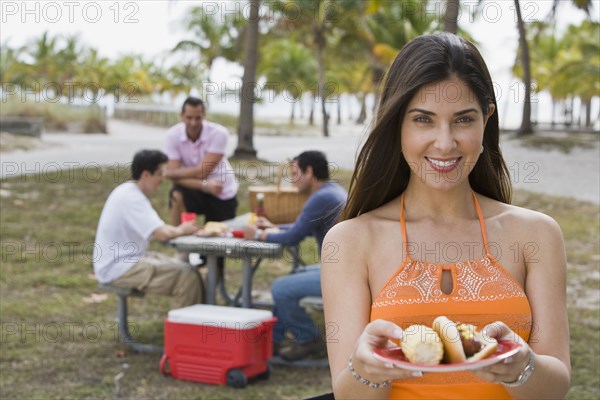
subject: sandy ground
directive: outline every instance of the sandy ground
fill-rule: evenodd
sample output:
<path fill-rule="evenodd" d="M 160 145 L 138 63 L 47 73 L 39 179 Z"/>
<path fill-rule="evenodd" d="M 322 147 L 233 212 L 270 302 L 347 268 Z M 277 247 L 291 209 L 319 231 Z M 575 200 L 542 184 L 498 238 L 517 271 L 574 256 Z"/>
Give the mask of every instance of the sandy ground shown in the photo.
<path fill-rule="evenodd" d="M 39 173 L 54 177 L 56 169 L 65 170 L 84 167 L 92 173 L 102 166 L 129 163 L 136 151 L 145 148 L 162 148 L 166 129 L 118 120 L 110 120 L 109 125 L 109 134 L 89 134 L 55 133 L 43 134 L 42 139 L 48 146 L 25 151 L 20 150 L 0 153 L 0 178 L 6 178 L 28 174 Z M 516 188 L 553 195 L 573 197 L 577 199 L 600 203 L 600 147 L 597 142 L 588 149 L 576 148 L 568 155 L 556 150 L 549 151 L 524 147 L 515 140 L 503 140 L 501 146 Z M 317 127 L 304 129 L 301 135 L 285 136 L 261 135 L 259 130 L 255 136 L 254 143 L 259 158 L 273 162 L 293 157 L 303 150 L 318 149 L 326 153 L 330 162 L 344 169 L 353 169 L 356 153 L 364 135 L 365 127 L 351 124 L 339 126 L 332 124 L 330 138 L 321 138 Z M 228 144 L 228 154 L 232 154 L 236 146 L 237 136 L 233 134 Z"/>

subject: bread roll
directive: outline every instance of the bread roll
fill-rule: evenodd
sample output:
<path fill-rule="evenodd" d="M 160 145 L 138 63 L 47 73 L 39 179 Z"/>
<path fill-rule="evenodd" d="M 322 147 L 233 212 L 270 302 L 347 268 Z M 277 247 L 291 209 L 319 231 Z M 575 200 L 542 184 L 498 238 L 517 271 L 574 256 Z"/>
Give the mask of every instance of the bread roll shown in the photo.
<path fill-rule="evenodd" d="M 411 325 L 404 332 L 401 344 L 402 351 L 406 357 L 411 363 L 427 365 L 436 365 L 440 363 L 443 357 L 444 351 L 441 339 L 436 332 L 432 329 L 423 325 Z"/>
<path fill-rule="evenodd" d="M 226 224 L 219 222 L 215 222 L 211 221 L 206 223 L 203 229 L 206 235 L 211 236 L 216 236 L 221 234 L 227 231 L 228 227 Z"/>

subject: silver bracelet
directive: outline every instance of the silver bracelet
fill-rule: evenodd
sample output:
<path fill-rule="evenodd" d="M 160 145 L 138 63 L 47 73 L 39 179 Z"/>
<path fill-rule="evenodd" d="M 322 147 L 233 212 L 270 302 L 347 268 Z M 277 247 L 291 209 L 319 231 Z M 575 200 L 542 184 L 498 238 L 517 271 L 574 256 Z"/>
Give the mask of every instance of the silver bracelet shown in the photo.
<path fill-rule="evenodd" d="M 515 381 L 511 382 L 502 382 L 503 385 L 507 387 L 515 387 L 523 385 L 529 378 L 534 371 L 535 361 L 535 356 L 534 352 L 530 350 L 529 360 L 523 371 L 518 376 Z"/>
<path fill-rule="evenodd" d="M 381 383 L 377 383 L 369 381 L 369 380 L 364 378 L 356 372 L 353 366 L 352 359 L 352 355 L 349 359 L 348 364 L 348 369 L 356 380 L 360 381 L 363 384 L 375 389 L 382 388 L 386 388 L 390 386 L 391 384 L 391 380 L 387 380 Z"/>

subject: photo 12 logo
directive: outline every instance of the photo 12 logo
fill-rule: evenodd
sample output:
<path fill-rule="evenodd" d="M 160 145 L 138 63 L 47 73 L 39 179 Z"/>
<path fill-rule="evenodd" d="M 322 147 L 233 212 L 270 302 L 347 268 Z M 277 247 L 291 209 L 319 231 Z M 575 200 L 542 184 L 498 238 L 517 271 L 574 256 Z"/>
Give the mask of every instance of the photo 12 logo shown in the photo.
<path fill-rule="evenodd" d="M 41 103 L 39 102 L 52 103 L 62 102 L 65 103 L 73 103 L 77 100 L 92 104 L 96 104 L 105 96 L 112 95 L 115 103 L 138 103 L 139 85 L 134 82 L 116 82 L 109 85 L 101 85 L 96 82 L 31 82 L 21 84 L 17 84 L 8 82 L 2 82 L 1 87 L 1 102 L 4 103 L 10 100 L 15 100 L 23 103 L 28 102 Z"/>
<path fill-rule="evenodd" d="M 22 23 L 38 23 L 42 22 L 49 23 L 97 23 L 106 20 L 116 23 L 128 23 L 130 24 L 139 22 L 138 15 L 140 7 L 138 2 L 124 2 L 120 1 L 108 2 L 102 1 L 98 2 L 92 1 L 64 1 L 60 2 L 50 1 L 3 1 L 1 4 L 2 23 L 13 22 L 18 21 Z"/>

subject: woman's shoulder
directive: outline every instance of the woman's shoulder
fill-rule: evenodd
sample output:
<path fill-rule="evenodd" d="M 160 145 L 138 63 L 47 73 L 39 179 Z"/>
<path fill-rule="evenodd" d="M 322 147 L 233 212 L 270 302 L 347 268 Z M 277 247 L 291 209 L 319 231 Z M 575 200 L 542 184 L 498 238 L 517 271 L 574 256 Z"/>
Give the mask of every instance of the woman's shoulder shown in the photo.
<path fill-rule="evenodd" d="M 387 225 L 400 223 L 400 204 L 398 198 L 390 202 L 370 211 L 353 218 L 339 222 L 329 231 L 328 236 L 343 239 L 352 239 L 356 240 L 357 235 L 361 235 L 361 243 L 368 242 L 369 238 L 373 237 L 375 233 L 379 233 L 386 228 Z"/>
<path fill-rule="evenodd" d="M 505 230 L 524 233 L 528 236 L 534 234 L 537 236 L 546 232 L 560 232 L 560 228 L 557 222 L 550 216 L 541 212 L 519 206 L 508 204 L 480 195 L 479 196 L 481 205 L 485 218 L 497 223 Z"/>

